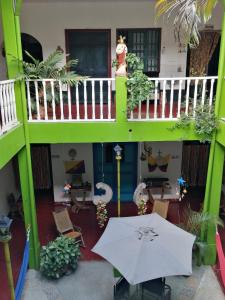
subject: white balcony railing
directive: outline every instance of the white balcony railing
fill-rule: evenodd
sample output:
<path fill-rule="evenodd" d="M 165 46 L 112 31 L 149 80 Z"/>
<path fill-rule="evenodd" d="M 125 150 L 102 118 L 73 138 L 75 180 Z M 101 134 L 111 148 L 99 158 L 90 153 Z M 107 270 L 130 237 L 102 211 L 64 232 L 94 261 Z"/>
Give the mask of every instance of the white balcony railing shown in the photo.
<path fill-rule="evenodd" d="M 179 78 L 149 78 L 149 80 L 153 82 L 154 88 L 151 94 L 146 101 L 140 102 L 137 108 L 130 113 L 128 120 L 133 121 L 149 121 L 175 120 L 180 117 L 182 111 L 187 115 L 194 115 L 196 106 L 199 105 L 208 105 L 210 108 L 213 104 L 214 98 L 216 91 L 216 87 L 217 77 L 181 77 Z"/>
<path fill-rule="evenodd" d="M 115 121 L 115 107 L 113 97 L 112 87 L 114 80 L 113 78 L 92 78 L 90 79 L 86 79 L 75 86 L 71 86 L 64 84 L 60 81 L 52 79 L 34 80 L 27 80 L 26 83 L 28 110 L 28 122 L 54 122 L 79 121 L 77 122 L 86 121 Z"/>
<path fill-rule="evenodd" d="M 14 87 L 14 80 L 8 80 L 4 81 L 0 81 L 0 135 L 1 135 L 9 130 L 18 124 L 16 109 L 16 105 Z"/>
<path fill-rule="evenodd" d="M 116 104 L 116 92 L 114 86 L 115 79 L 111 78 L 89 78 L 73 87 L 65 84 L 57 80 L 50 79 L 36 80 L 30 80 L 26 81 L 27 98 L 28 108 L 28 122 L 68 122 L 109 121 L 113 121 L 116 119 L 115 110 Z M 213 104 L 216 91 L 217 76 L 212 77 L 191 77 L 169 78 L 148 78 L 153 84 L 153 90 L 146 101 L 140 102 L 137 108 L 136 108 L 128 114 L 128 121 L 152 121 L 175 120 L 180 117 L 182 112 L 187 115 L 191 115 L 195 114 L 195 109 L 197 105 L 208 105 L 210 108 Z M 122 99 L 117 99 L 118 102 Z"/>

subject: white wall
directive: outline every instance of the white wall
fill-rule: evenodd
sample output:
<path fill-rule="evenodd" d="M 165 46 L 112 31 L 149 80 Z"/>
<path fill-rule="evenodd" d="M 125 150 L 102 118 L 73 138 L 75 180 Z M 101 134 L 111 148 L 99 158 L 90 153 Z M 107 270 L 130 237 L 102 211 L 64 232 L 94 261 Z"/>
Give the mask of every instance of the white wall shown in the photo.
<path fill-rule="evenodd" d="M 92 183 L 92 185 L 94 181 L 93 176 L 93 159 L 92 144 L 53 144 L 51 146 L 52 168 L 53 179 L 54 191 L 54 199 L 56 202 L 65 201 L 64 194 L 61 190 L 66 182 L 70 182 L 71 178 L 71 175 L 65 174 L 64 161 L 69 161 L 70 159 L 69 154 L 68 156 L 68 151 L 72 148 L 76 149 L 77 153 L 76 160 L 84 160 L 85 164 L 85 174 L 82 175 L 83 181 L 85 182 L 87 181 Z"/>
<path fill-rule="evenodd" d="M 0 170 L 0 215 L 7 215 L 9 211 L 9 208 L 7 202 L 7 197 L 10 193 L 14 193 L 15 197 L 19 196 L 18 195 L 18 192 L 16 188 L 14 175 L 14 171 L 11 162 L 9 162 L 4 168 Z"/>
<path fill-rule="evenodd" d="M 116 28 L 149 28 L 162 27 L 161 56 L 161 69 L 160 76 L 176 77 L 185 75 L 186 69 L 186 53 L 178 53 L 178 48 L 174 40 L 172 25 L 169 25 L 167 19 L 164 23 L 162 18 L 156 22 L 155 19 L 155 10 L 154 5 L 155 1 L 124 1 L 111 1 L 95 1 L 91 2 L 85 1 L 77 1 L 71 2 L 61 1 L 45 3 L 44 2 L 38 3 L 35 1 L 31 3 L 25 2 L 22 13 L 21 24 L 22 31 L 32 35 L 40 41 L 43 47 L 45 57 L 54 50 L 59 45 L 65 50 L 65 29 L 89 29 L 93 28 L 104 29 L 111 29 L 112 58 L 115 56 L 116 38 Z M 213 19 L 209 22 L 214 25 L 214 29 L 219 29 L 221 21 L 222 11 L 221 7 L 217 6 Z M 181 72 L 177 72 L 180 67 Z"/>
<path fill-rule="evenodd" d="M 142 152 L 145 153 L 144 149 L 144 145 L 143 143 L 139 144 L 139 154 L 138 171 L 139 169 L 138 175 L 140 179 L 140 172 L 142 180 L 147 177 L 164 177 L 168 178 L 171 185 L 175 185 L 177 181 L 177 178 L 179 178 L 181 174 L 182 151 L 182 142 L 151 142 L 153 143 L 148 143 L 152 148 L 152 153 L 153 157 L 159 156 L 158 155 L 158 151 L 161 151 L 161 156 L 165 156 L 169 154 L 171 155 L 171 158 L 168 165 L 167 172 L 163 172 L 158 168 L 153 172 L 149 172 L 148 167 L 147 161 L 141 161 L 140 158 Z"/>

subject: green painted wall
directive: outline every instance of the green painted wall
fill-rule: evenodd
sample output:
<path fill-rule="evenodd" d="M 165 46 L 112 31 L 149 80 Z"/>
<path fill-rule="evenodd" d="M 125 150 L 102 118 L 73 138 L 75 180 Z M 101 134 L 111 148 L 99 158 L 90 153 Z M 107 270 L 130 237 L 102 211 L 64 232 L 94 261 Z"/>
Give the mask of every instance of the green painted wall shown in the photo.
<path fill-rule="evenodd" d="M 24 139 L 24 132 L 23 127 L 24 126 L 20 125 L 19 126 L 13 129 L 0 137 L 0 169 L 4 167 L 12 158 L 15 154 L 16 155 L 25 144 Z"/>

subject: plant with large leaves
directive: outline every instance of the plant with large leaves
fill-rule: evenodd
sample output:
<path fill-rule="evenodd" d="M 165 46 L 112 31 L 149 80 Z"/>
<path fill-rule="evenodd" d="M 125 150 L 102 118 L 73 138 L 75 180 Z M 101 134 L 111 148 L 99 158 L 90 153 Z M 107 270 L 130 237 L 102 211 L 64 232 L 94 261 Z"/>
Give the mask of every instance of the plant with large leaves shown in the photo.
<path fill-rule="evenodd" d="M 196 236 L 196 239 L 194 245 L 194 253 L 196 257 L 198 265 L 199 264 L 201 264 L 203 258 L 206 250 L 207 248 L 207 243 L 203 241 L 201 237 L 201 233 L 203 229 L 208 227 L 208 226 L 216 228 L 219 224 L 219 226 L 224 226 L 224 224 L 222 220 L 218 217 L 202 211 L 201 209 L 199 212 L 191 210 L 190 204 L 188 204 L 185 208 L 183 214 L 183 221 L 180 225 L 180 227 Z"/>
<path fill-rule="evenodd" d="M 218 1 L 219 0 L 156 0 L 156 8 L 158 17 L 166 14 L 168 18 L 173 17 L 174 19 L 174 30 L 175 36 L 181 43 L 181 40 L 193 47 L 199 45 L 199 26 L 202 22 L 204 24 L 211 18 L 213 9 L 214 9 Z"/>
<path fill-rule="evenodd" d="M 19 63 L 23 71 L 16 76 L 16 80 L 26 80 L 49 79 L 54 79 L 56 80 L 54 84 L 55 92 L 55 96 L 54 94 L 56 105 L 59 101 L 60 93 L 59 94 L 60 86 L 60 82 L 63 84 L 67 84 L 73 86 L 88 77 L 83 77 L 79 75 L 73 70 L 78 63 L 77 59 L 68 60 L 66 64 L 63 64 L 63 57 L 64 59 L 63 51 L 57 49 L 49 55 L 45 60 L 41 61 L 33 57 L 30 53 L 26 51 L 27 56 L 30 58 L 31 62 L 27 62 L 23 60 L 19 60 Z M 52 101 L 52 94 L 50 81 L 45 81 L 46 87 L 46 99 L 49 107 L 51 107 Z M 32 111 L 35 111 L 36 106 L 35 99 L 35 91 L 32 81 L 30 84 L 31 99 L 31 103 Z M 40 104 L 43 106 L 44 99 L 43 86 L 40 81 L 38 84 L 38 96 Z"/>

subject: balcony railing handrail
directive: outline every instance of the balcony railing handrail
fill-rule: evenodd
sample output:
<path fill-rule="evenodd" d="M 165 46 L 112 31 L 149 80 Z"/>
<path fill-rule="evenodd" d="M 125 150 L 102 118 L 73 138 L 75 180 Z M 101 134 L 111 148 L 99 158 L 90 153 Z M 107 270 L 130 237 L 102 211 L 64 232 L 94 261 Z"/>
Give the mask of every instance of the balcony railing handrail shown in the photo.
<path fill-rule="evenodd" d="M 24 81 L 29 82 L 35 82 L 33 81 L 42 82 L 55 82 L 59 81 L 63 82 L 63 80 L 50 78 L 45 78 L 41 79 L 27 79 Z M 115 81 L 115 78 L 111 77 L 107 78 L 109 77 L 101 78 L 97 78 L 87 77 L 89 78 L 81 79 L 80 82 L 87 81 L 98 81 L 103 80 L 101 81 L 106 81 L 110 80 L 111 81 Z"/>
<path fill-rule="evenodd" d="M 158 80 L 163 81 L 163 80 L 170 81 L 175 80 L 173 81 L 178 80 L 195 80 L 199 79 L 197 80 L 212 79 L 218 79 L 218 76 L 193 76 L 195 77 L 189 76 L 191 77 L 148 77 L 148 79 L 154 81 Z"/>
<path fill-rule="evenodd" d="M 17 80 L 13 79 L 7 80 L 9 79 L 0 81 L 0 85 L 11 83 L 13 83 Z"/>

